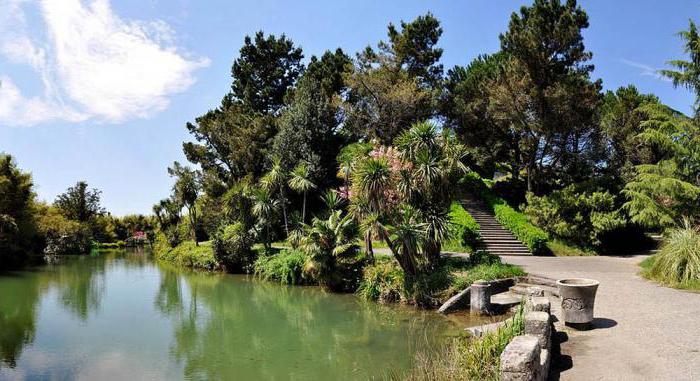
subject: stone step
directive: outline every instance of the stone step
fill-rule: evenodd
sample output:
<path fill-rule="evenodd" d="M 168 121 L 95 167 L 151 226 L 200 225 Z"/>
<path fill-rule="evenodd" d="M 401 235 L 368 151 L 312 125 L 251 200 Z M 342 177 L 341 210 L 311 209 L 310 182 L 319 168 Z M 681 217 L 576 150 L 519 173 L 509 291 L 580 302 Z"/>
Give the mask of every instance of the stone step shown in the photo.
<path fill-rule="evenodd" d="M 523 295 L 516 294 L 511 292 L 505 292 L 497 294 L 491 296 L 491 304 L 502 306 L 506 308 L 514 306 L 519 304 L 523 299 Z"/>
<path fill-rule="evenodd" d="M 553 295 L 558 296 L 558 289 L 549 286 L 532 284 L 524 283 L 517 283 L 517 284 L 509 288 L 509 291 L 515 294 L 522 295 L 530 295 L 532 288 L 538 288 L 542 290 L 545 295 Z"/>

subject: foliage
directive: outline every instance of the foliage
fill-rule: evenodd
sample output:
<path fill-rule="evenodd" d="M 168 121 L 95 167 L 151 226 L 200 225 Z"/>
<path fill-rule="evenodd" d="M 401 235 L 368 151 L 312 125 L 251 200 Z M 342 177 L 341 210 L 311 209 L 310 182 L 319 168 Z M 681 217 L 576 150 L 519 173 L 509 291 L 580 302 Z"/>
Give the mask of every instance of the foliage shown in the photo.
<path fill-rule="evenodd" d="M 215 259 L 226 271 L 236 273 L 248 273 L 253 271 L 252 267 L 255 260 L 255 251 L 251 250 L 254 242 L 254 237 L 242 223 L 238 222 L 224 227 L 216 234 L 212 242 L 213 254 Z"/>
<path fill-rule="evenodd" d="M 170 246 L 166 237 L 162 234 L 158 234 L 155 241 L 154 248 L 154 253 L 157 259 L 175 264 L 179 266 L 208 271 L 212 271 L 220 269 L 220 264 L 215 258 L 213 249 L 210 243 L 204 241 L 201 245 L 197 245 L 192 241 L 185 241 L 174 247 Z"/>
<path fill-rule="evenodd" d="M 700 139 L 700 127 L 690 119 L 679 114 L 662 105 L 654 104 L 647 104 L 640 109 L 649 117 L 641 124 L 643 131 L 635 137 L 643 145 L 654 151 L 656 157 L 651 163 L 636 165 L 634 178 L 624 187 L 623 192 L 628 199 L 624 206 L 630 215 L 633 222 L 652 228 L 665 228 L 679 224 L 683 216 L 691 217 L 700 214 Z"/>
<path fill-rule="evenodd" d="M 502 263 L 499 257 L 482 252 L 477 252 L 470 256 L 469 260 L 457 257 L 442 258 L 436 270 L 428 274 L 422 274 L 417 277 L 407 278 L 398 264 L 390 258 L 384 257 L 377 258 L 376 262 L 365 267 L 362 280 L 357 291 L 360 296 L 368 300 L 377 300 L 381 302 L 401 302 L 413 304 L 423 307 L 434 307 L 439 305 L 447 298 L 464 289 L 477 280 L 491 280 L 526 275 L 520 267 Z"/>
<path fill-rule="evenodd" d="M 384 257 L 385 258 L 378 258 L 374 264 L 369 265 L 364 268 L 362 279 L 358 288 L 357 292 L 363 299 L 377 301 L 384 303 L 391 303 L 406 300 L 404 280 L 404 274 L 400 267 L 392 259 Z"/>
<path fill-rule="evenodd" d="M 340 122 L 338 108 L 339 98 L 327 95 L 323 90 L 322 83 L 312 77 L 304 76 L 299 82 L 289 106 L 282 113 L 279 120 L 279 131 L 274 139 L 272 150 L 277 157 L 281 158 L 281 166 L 285 171 L 289 171 L 303 161 L 309 167 L 310 177 L 314 183 L 319 184 L 333 178 L 335 172 L 334 159 L 339 149 L 339 139 L 336 134 L 336 130 Z"/>
<path fill-rule="evenodd" d="M 527 205 L 524 211 L 530 218 L 532 222 L 551 234 L 555 236 L 584 247 L 598 247 L 603 244 L 605 235 L 624 227 L 627 222 L 625 216 L 620 213 L 614 196 L 606 191 L 588 188 L 584 185 L 573 184 L 561 190 L 555 191 L 546 196 L 538 197 L 530 193 L 527 197 Z"/>
<path fill-rule="evenodd" d="M 262 237 L 265 248 L 269 250 L 272 239 L 272 228 L 277 220 L 280 201 L 272 196 L 270 191 L 266 187 L 254 188 L 251 193 L 252 205 L 252 214 L 258 218 L 258 222 L 255 227 L 259 231 L 258 235 Z"/>
<path fill-rule="evenodd" d="M 36 235 L 36 224 L 34 214 L 34 201 L 33 184 L 30 174 L 22 172 L 16 165 L 11 156 L 0 153 L 0 268 L 17 265 L 21 261 L 33 250 L 32 242 Z"/>
<path fill-rule="evenodd" d="M 68 219 L 64 215 L 58 208 L 51 206 L 41 206 L 38 215 L 37 222 L 38 230 L 43 240 L 44 246 L 43 253 L 49 255 L 59 255 L 86 254 L 90 252 L 92 247 L 92 235 L 88 225 L 75 220 Z"/>
<path fill-rule="evenodd" d="M 74 187 L 69 187 L 65 193 L 59 195 L 54 202 L 54 206 L 68 219 L 80 222 L 87 222 L 99 215 L 105 213 L 104 208 L 101 207 L 100 202 L 101 191 L 95 188 L 90 190 L 87 183 L 83 181 L 78 181 Z"/>
<path fill-rule="evenodd" d="M 644 106 L 648 104 L 659 104 L 658 98 L 652 95 L 640 94 L 634 85 L 621 87 L 614 92 L 610 91 L 606 92 L 601 110 L 601 128 L 606 137 L 610 151 L 606 168 L 607 174 L 623 184 L 631 179 L 635 165 L 651 162 L 654 152 L 647 147 L 640 147 L 637 135 L 643 131 L 643 124 L 648 118 Z"/>
<path fill-rule="evenodd" d="M 198 245 L 196 230 L 198 223 L 198 212 L 196 207 L 196 203 L 199 196 L 201 186 L 200 183 L 201 182 L 199 173 L 175 161 L 172 167 L 168 168 L 168 172 L 170 176 L 175 178 L 175 182 L 172 189 L 172 197 L 178 204 L 186 207 L 188 211 L 189 225 L 191 232 L 191 239 Z"/>
<path fill-rule="evenodd" d="M 698 107 L 700 107 L 700 36 L 698 33 L 696 25 L 693 21 L 689 21 L 689 26 L 688 30 L 679 32 L 679 36 L 684 40 L 685 44 L 684 49 L 685 53 L 689 55 L 690 60 L 672 60 L 667 62 L 678 70 L 661 70 L 660 73 L 673 81 L 674 86 L 683 86 L 696 93 L 695 109 L 696 113 L 696 120 L 698 117 Z"/>
<path fill-rule="evenodd" d="M 305 272 L 306 265 L 308 258 L 304 252 L 299 250 L 283 250 L 278 253 L 273 255 L 262 255 L 258 257 L 254 264 L 254 270 L 255 274 L 263 279 L 279 282 L 283 284 L 294 285 L 316 284 L 314 280 L 310 275 Z"/>
<path fill-rule="evenodd" d="M 302 238 L 301 248 L 309 258 L 308 265 L 306 271 L 313 275 L 321 286 L 334 290 L 345 290 L 352 291 L 357 286 L 357 282 L 360 276 L 358 269 L 362 264 L 357 255 L 359 251 L 356 242 L 357 228 L 351 215 L 343 215 L 342 210 L 331 212 L 327 219 L 320 219 L 315 217 L 310 225 L 306 227 L 306 236 Z"/>
<path fill-rule="evenodd" d="M 359 54 L 353 72 L 348 75 L 347 82 L 349 90 L 343 106 L 346 116 L 344 128 L 356 136 L 369 140 L 376 139 L 383 144 L 392 144 L 394 138 L 400 135 L 410 125 L 421 120 L 426 120 L 432 116 L 439 89 L 435 88 L 442 73 L 442 66 L 437 63 L 442 53 L 441 49 L 435 47 L 442 32 L 438 21 L 430 14 L 419 17 L 410 23 L 401 22 L 401 30 L 390 24 L 388 28 L 389 42 L 380 42 L 378 52 L 369 47 Z"/>
<path fill-rule="evenodd" d="M 445 93 L 440 102 L 440 109 L 445 118 L 445 125 L 456 133 L 461 142 L 470 148 L 470 167 L 484 176 L 492 176 L 498 162 L 510 163 L 509 168 L 516 179 L 519 175 L 518 139 L 515 132 L 508 123 L 495 117 L 489 109 L 490 102 L 489 93 L 493 82 L 497 80 L 500 73 L 500 68 L 508 61 L 508 55 L 502 52 L 491 55 L 480 55 L 465 67 L 456 66 L 448 71 L 445 83 Z"/>
<path fill-rule="evenodd" d="M 667 240 L 661 247 L 657 254 L 654 255 L 652 264 L 643 272 L 645 276 L 658 281 L 666 285 L 684 288 L 696 288 L 700 283 L 700 232 L 697 227 L 692 227 L 687 220 L 683 227 L 674 229 L 669 232 Z"/>

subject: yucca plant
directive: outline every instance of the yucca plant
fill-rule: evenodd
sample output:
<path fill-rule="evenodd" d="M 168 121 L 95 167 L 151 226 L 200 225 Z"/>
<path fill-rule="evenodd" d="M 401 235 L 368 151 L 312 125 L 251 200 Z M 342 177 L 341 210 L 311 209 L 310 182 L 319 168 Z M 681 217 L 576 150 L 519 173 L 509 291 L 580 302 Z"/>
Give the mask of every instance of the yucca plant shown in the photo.
<path fill-rule="evenodd" d="M 689 221 L 685 219 L 683 227 L 671 230 L 666 241 L 654 257 L 654 262 L 649 270 L 648 275 L 652 278 L 669 285 L 682 285 L 691 282 L 696 282 L 700 281 L 700 232 L 697 227 L 693 227 Z"/>

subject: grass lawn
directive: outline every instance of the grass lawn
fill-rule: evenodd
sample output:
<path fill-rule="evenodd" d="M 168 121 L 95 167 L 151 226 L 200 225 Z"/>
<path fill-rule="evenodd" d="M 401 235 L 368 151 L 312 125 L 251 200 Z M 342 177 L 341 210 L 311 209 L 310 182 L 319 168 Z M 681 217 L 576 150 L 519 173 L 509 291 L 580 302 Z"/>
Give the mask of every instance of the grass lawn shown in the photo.
<path fill-rule="evenodd" d="M 598 255 L 596 252 L 590 249 L 586 249 L 571 245 L 563 241 L 556 239 L 552 239 L 547 242 L 548 248 L 554 256 L 593 256 Z"/>

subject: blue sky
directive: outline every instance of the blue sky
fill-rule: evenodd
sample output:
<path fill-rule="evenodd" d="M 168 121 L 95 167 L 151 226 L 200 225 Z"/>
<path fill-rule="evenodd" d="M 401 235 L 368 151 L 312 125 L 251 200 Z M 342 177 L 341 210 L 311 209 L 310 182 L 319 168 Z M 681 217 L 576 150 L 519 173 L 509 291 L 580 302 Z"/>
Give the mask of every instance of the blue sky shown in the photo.
<path fill-rule="evenodd" d="M 433 1 L 277 1 L 103 0 L 0 0 L 0 150 L 15 156 L 23 169 L 32 172 L 39 198 L 49 201 L 80 179 L 103 191 L 103 205 L 115 214 L 149 213 L 152 204 L 168 194 L 172 183 L 165 168 L 175 160 L 185 161 L 180 146 L 189 136 L 183 125 L 217 104 L 230 86 L 230 68 L 245 35 L 260 30 L 276 34 L 284 33 L 304 49 L 306 58 L 340 46 L 351 54 L 386 37 L 386 24 L 409 20 L 430 10 L 441 20 L 444 31 L 440 45 L 445 49 L 442 61 L 446 68 L 469 63 L 477 55 L 499 50 L 498 34 L 505 30 L 511 13 L 527 2 L 499 0 Z M 666 60 L 683 57 L 682 44 L 675 34 L 699 15 L 700 3 L 685 0 L 662 2 L 649 0 L 605 1 L 580 1 L 589 15 L 591 27 L 585 31 L 586 46 L 594 53 L 595 78 L 602 78 L 606 90 L 633 83 L 642 91 L 657 94 L 663 102 L 688 114 L 693 101 L 692 95 L 656 75 L 654 70 L 665 67 Z"/>

